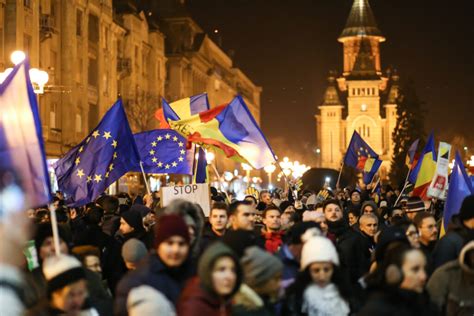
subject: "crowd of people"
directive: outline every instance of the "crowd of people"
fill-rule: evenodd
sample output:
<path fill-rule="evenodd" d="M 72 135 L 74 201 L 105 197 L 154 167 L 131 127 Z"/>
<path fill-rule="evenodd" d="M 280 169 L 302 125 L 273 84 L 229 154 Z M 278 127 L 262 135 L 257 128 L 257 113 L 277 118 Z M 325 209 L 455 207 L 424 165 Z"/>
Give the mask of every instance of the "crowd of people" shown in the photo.
<path fill-rule="evenodd" d="M 261 191 L 258 196 L 248 195 L 242 200 L 228 200 L 228 196 L 213 190 L 211 210 L 207 217 L 200 205 L 182 200 L 176 200 L 161 208 L 159 193 L 132 197 L 123 192 L 115 196 L 103 195 L 96 201 L 79 208 L 70 208 L 65 205 L 62 194 L 58 191 L 52 205 L 58 224 L 59 244 L 54 242 L 50 208 L 39 208 L 23 214 L 1 215 L 0 220 L 0 315 L 158 315 L 162 316 L 295 315 L 323 316 L 328 315 L 474 315 L 474 196 L 466 196 L 458 213 L 452 218 L 446 233 L 441 234 L 442 207 L 439 202 L 425 201 L 413 196 L 399 196 L 387 186 L 380 193 L 374 194 L 368 189 L 347 188 L 333 192 L 324 189 L 318 192 L 302 191 L 297 196 L 280 191 Z"/>

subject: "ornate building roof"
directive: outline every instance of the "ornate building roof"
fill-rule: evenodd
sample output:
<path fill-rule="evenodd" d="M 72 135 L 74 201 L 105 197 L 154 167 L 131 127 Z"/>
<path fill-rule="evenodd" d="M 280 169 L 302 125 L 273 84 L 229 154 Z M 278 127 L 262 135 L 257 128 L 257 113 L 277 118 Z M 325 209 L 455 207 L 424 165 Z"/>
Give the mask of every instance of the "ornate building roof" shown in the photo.
<path fill-rule="evenodd" d="M 339 37 L 339 41 L 340 40 L 347 37 L 360 36 L 378 36 L 383 38 L 382 32 L 378 29 L 373 13 L 367 0 L 354 0 L 346 25 L 344 29 Z"/>
<path fill-rule="evenodd" d="M 379 79 L 380 77 L 377 73 L 375 65 L 375 59 L 372 49 L 370 41 L 367 37 L 363 37 L 360 42 L 360 47 L 352 70 L 347 79 L 352 80 L 364 80 Z"/>

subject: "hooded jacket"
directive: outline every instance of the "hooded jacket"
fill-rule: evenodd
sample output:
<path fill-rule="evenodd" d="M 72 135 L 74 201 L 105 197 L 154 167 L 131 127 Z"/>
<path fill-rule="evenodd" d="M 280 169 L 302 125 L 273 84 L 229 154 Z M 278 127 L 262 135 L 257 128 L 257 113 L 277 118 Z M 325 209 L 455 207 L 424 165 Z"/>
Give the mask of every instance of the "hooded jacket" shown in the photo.
<path fill-rule="evenodd" d="M 208 247 L 201 257 L 198 267 L 198 277 L 194 278 L 188 283 L 183 291 L 177 306 L 177 312 L 178 316 L 204 316 L 224 316 L 231 315 L 231 300 L 233 296 L 238 290 L 242 281 L 243 275 L 238 260 L 232 250 L 226 246 L 221 242 L 217 242 Z M 237 276 L 235 285 L 230 295 L 223 297 L 219 296 L 213 288 L 212 275 L 213 267 L 218 259 L 223 257 L 230 257 L 234 261 Z"/>
<path fill-rule="evenodd" d="M 443 265 L 436 270 L 431 277 L 427 285 L 427 289 L 430 294 L 431 298 L 445 315 L 474 315 L 474 267 L 471 267 L 466 264 L 466 253 L 469 251 L 474 251 L 474 241 L 470 241 L 462 250 L 458 260 L 451 261 Z"/>

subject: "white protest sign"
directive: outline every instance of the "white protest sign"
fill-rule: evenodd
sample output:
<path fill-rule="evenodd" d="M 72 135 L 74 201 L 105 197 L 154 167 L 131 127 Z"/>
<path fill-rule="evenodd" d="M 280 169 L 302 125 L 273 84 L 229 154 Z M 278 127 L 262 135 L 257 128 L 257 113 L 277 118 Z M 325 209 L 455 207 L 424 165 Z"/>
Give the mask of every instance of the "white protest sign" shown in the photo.
<path fill-rule="evenodd" d="M 428 189 L 428 196 L 436 198 L 442 200 L 446 200 L 447 188 L 448 183 L 449 161 L 451 148 L 450 144 L 444 142 L 440 142 L 439 146 L 436 172 Z"/>
<path fill-rule="evenodd" d="M 199 204 L 203 210 L 206 217 L 208 217 L 210 212 L 210 199 L 209 184 L 191 184 L 187 185 L 179 186 L 161 187 L 161 205 L 165 207 L 170 204 L 173 200 L 177 199 L 181 199 L 189 201 L 195 203 Z"/>

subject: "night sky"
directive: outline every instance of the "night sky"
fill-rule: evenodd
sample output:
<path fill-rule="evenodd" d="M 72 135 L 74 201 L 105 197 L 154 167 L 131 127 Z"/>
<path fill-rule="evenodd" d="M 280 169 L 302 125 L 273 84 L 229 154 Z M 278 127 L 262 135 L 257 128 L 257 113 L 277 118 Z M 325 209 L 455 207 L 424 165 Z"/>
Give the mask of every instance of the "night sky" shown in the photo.
<path fill-rule="evenodd" d="M 345 0 L 196 0 L 188 2 L 194 18 L 209 35 L 217 28 L 224 51 L 233 50 L 235 66 L 240 68 L 258 85 L 263 87 L 261 98 L 261 125 L 278 156 L 288 155 L 305 163 L 313 163 L 315 156 L 315 116 L 326 86 L 328 70 L 342 71 L 342 45 L 336 40 L 343 29 L 353 1 Z M 397 69 L 400 76 L 413 79 L 419 96 L 425 103 L 426 114 L 425 129 L 427 133 L 434 129 L 438 140 L 451 141 L 456 134 L 466 139 L 458 138 L 458 142 L 469 146 L 470 154 L 474 154 L 474 2 L 470 0 L 441 1 L 437 0 L 371 0 L 370 3 L 379 28 L 387 40 L 381 44 L 382 69 L 392 66 Z"/>

